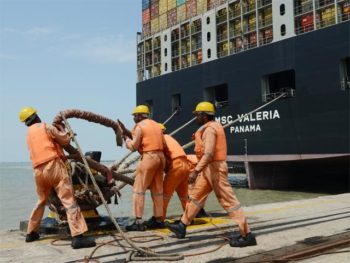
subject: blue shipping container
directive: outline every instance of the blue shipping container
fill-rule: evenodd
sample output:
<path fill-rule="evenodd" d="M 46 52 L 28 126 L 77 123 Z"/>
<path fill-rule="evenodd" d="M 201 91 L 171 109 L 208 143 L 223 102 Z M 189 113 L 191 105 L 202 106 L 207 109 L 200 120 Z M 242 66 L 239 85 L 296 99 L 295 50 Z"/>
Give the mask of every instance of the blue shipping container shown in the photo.
<path fill-rule="evenodd" d="M 150 0 L 142 0 L 142 10 L 144 10 L 148 8 L 149 8 L 150 2 Z"/>
<path fill-rule="evenodd" d="M 186 0 L 176 0 L 177 6 L 179 6 L 183 4 L 185 4 Z"/>

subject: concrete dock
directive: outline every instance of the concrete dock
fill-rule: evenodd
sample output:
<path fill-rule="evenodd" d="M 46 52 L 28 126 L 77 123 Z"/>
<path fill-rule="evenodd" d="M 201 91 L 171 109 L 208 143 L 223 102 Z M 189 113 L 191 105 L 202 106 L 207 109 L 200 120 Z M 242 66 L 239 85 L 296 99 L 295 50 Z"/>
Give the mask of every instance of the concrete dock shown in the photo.
<path fill-rule="evenodd" d="M 272 258 L 279 259 L 286 257 L 284 262 L 288 262 L 288 255 L 295 253 L 300 261 L 312 263 L 319 262 L 350 262 L 350 193 L 296 201 L 260 205 L 243 208 L 246 214 L 251 227 L 257 237 L 258 245 L 245 248 L 233 248 L 228 245 L 226 238 L 238 233 L 237 228 L 232 220 L 228 219 L 223 211 L 213 211 L 210 218 L 197 219 L 194 225 L 189 226 L 187 235 L 185 239 L 178 239 L 167 230 L 161 230 L 141 232 L 132 232 L 126 233 L 138 246 L 147 247 L 156 252 L 163 253 L 176 253 L 185 255 L 184 262 L 272 262 Z M 96 241 L 101 245 L 97 250 L 93 248 L 74 250 L 70 247 L 70 240 L 62 240 L 57 236 L 46 236 L 33 243 L 24 243 L 25 233 L 15 230 L 0 232 L 0 262 L 82 262 L 93 253 L 91 261 L 86 262 L 126 262 L 130 249 L 124 241 L 120 242 L 124 247 L 120 247 L 110 234 L 96 232 L 91 234 L 97 236 Z M 300 254 L 296 252 L 316 246 L 323 246 L 328 242 L 342 242 L 342 246 L 331 246 L 331 250 L 311 254 Z"/>

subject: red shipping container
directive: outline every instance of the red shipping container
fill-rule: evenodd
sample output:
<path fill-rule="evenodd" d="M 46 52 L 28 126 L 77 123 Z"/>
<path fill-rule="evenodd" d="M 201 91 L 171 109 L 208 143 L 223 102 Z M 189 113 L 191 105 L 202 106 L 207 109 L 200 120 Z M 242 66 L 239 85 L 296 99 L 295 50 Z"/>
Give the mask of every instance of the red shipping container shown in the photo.
<path fill-rule="evenodd" d="M 304 32 L 307 32 L 313 30 L 313 15 L 308 15 L 304 17 L 301 20 L 301 27 L 302 27 Z"/>
<path fill-rule="evenodd" d="M 142 11 L 142 24 L 145 24 L 149 22 L 150 20 L 150 9 L 148 8 Z"/>
<path fill-rule="evenodd" d="M 249 37 L 249 43 L 251 44 L 255 44 L 257 40 L 256 35 L 256 33 L 251 33 Z"/>
<path fill-rule="evenodd" d="M 189 18 L 193 17 L 197 15 L 197 0 L 188 0 L 186 3 L 186 8 L 187 18 Z"/>
<path fill-rule="evenodd" d="M 151 4 L 151 19 L 153 19 L 159 16 L 159 3 L 158 1 L 156 2 Z"/>
<path fill-rule="evenodd" d="M 177 24 L 177 9 L 176 7 L 168 11 L 168 26 L 172 26 Z"/>
<path fill-rule="evenodd" d="M 272 28 L 267 28 L 269 29 L 265 29 L 264 36 L 266 39 L 272 39 L 273 35 L 273 33 Z"/>

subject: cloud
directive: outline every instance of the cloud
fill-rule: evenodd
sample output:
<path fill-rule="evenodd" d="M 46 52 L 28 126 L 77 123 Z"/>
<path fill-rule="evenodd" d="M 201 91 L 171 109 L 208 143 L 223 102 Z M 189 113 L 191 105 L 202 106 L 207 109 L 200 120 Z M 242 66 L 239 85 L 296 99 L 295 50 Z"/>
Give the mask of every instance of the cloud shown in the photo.
<path fill-rule="evenodd" d="M 97 37 L 86 39 L 79 45 L 67 52 L 71 56 L 81 57 L 94 60 L 103 63 L 118 63 L 135 61 L 136 53 L 135 51 L 136 47 L 136 42 L 126 38 L 122 35 L 117 36 L 111 36 Z"/>
<path fill-rule="evenodd" d="M 24 31 L 24 33 L 25 35 L 30 37 L 31 38 L 36 38 L 34 39 L 46 37 L 52 34 L 56 31 L 54 28 L 46 27 L 34 27 Z"/>
<path fill-rule="evenodd" d="M 0 53 L 0 60 L 15 60 L 16 58 L 17 57 L 8 54 Z"/>

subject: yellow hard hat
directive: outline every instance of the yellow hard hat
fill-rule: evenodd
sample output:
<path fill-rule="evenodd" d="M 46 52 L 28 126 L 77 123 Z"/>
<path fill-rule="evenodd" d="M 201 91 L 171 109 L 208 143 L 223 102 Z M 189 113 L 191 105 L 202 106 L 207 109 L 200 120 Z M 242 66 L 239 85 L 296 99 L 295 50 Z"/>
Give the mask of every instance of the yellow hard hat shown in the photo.
<path fill-rule="evenodd" d="M 32 107 L 26 107 L 22 108 L 19 114 L 19 118 L 21 122 L 25 122 L 28 118 L 32 116 L 32 115 L 37 113 L 37 110 Z"/>
<path fill-rule="evenodd" d="M 209 102 L 203 101 L 205 102 L 202 102 L 198 103 L 193 113 L 202 112 L 204 112 L 210 115 L 214 115 L 215 113 L 215 108 L 213 104 Z"/>
<path fill-rule="evenodd" d="M 159 123 L 160 127 L 161 127 L 162 131 L 166 131 L 166 127 L 161 123 Z"/>
<path fill-rule="evenodd" d="M 132 115 L 137 114 L 150 114 L 150 112 L 148 106 L 144 105 L 139 105 L 133 110 Z"/>

